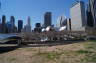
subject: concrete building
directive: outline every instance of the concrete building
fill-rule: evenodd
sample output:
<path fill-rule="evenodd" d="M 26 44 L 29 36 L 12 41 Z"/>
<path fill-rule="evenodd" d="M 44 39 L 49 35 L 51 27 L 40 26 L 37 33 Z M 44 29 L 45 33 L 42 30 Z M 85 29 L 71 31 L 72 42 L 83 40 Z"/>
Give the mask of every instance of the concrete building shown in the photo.
<path fill-rule="evenodd" d="M 12 22 L 13 28 L 15 25 L 15 20 L 14 16 L 11 16 L 10 19 L 11 24 Z"/>
<path fill-rule="evenodd" d="M 12 25 L 10 21 L 9 20 L 6 24 L 8 31 L 8 33 L 12 33 Z"/>
<path fill-rule="evenodd" d="M 37 28 L 41 27 L 41 23 L 36 23 L 35 26 Z"/>
<path fill-rule="evenodd" d="M 6 21 L 6 16 L 4 14 L 2 17 L 2 33 L 7 33 Z"/>
<path fill-rule="evenodd" d="M 10 26 L 11 30 L 10 28 L 10 33 L 16 33 L 17 31 L 15 24 L 15 18 L 16 17 L 12 16 L 10 18 L 11 28 Z"/>
<path fill-rule="evenodd" d="M 74 31 L 85 31 L 86 20 L 85 17 L 85 5 L 83 1 L 77 1 L 77 2 L 73 4 L 70 10 L 71 16 L 71 30 Z"/>
<path fill-rule="evenodd" d="M 52 25 L 52 16 L 51 12 L 46 12 L 44 15 L 44 26 L 45 28 Z"/>
<path fill-rule="evenodd" d="M 18 20 L 18 32 L 20 33 L 22 31 L 23 27 L 23 20 Z"/>
<path fill-rule="evenodd" d="M 27 25 L 31 26 L 31 19 L 28 15 Z"/>
<path fill-rule="evenodd" d="M 70 31 L 71 31 L 71 19 L 69 17 L 67 20 L 67 30 Z"/>
<path fill-rule="evenodd" d="M 22 31 L 23 32 L 31 32 L 31 27 L 27 25 L 25 25 Z"/>
<path fill-rule="evenodd" d="M 90 3 L 89 5 L 88 3 L 86 12 L 87 16 L 87 27 L 89 27 L 93 28 L 94 26 L 94 22 L 93 17 L 91 12 Z"/>
<path fill-rule="evenodd" d="M 23 30 L 21 31 L 24 32 L 31 32 L 31 20 L 29 16 L 28 17 L 27 24 L 25 25 Z"/>
<path fill-rule="evenodd" d="M 95 29 L 96 27 L 96 0 L 89 0 L 89 5 L 92 16 L 94 24 Z"/>
<path fill-rule="evenodd" d="M 42 30 L 41 23 L 36 23 L 35 25 L 34 32 L 39 32 L 39 34 Z"/>
<path fill-rule="evenodd" d="M 31 32 L 31 19 L 28 15 L 27 25 L 26 26 L 26 30 L 27 32 Z"/>

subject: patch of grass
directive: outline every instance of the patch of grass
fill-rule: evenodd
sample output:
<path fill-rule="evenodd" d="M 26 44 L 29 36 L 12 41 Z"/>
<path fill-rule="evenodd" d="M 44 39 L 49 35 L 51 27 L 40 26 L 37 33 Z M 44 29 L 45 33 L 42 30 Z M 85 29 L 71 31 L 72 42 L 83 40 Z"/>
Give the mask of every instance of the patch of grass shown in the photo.
<path fill-rule="evenodd" d="M 83 62 L 85 61 L 86 62 L 96 62 L 96 54 L 91 55 L 90 53 L 90 55 L 86 55 L 86 57 L 80 60 Z"/>
<path fill-rule="evenodd" d="M 63 53 L 51 52 L 45 52 L 43 53 L 39 53 L 36 55 L 43 56 L 48 59 L 50 60 L 54 60 L 60 58 L 60 57 L 62 54 Z"/>
<path fill-rule="evenodd" d="M 91 57 L 93 58 L 88 59 L 89 62 L 96 62 L 96 56 Z"/>
<path fill-rule="evenodd" d="M 52 60 L 57 59 L 59 58 L 61 54 L 54 52 L 56 53 L 48 53 L 46 56 L 47 58 Z"/>
<path fill-rule="evenodd" d="M 88 40 L 91 42 L 96 42 L 96 40 Z"/>
<path fill-rule="evenodd" d="M 90 49 L 94 49 L 94 47 L 92 46 L 88 46 L 85 48 Z"/>
<path fill-rule="evenodd" d="M 28 48 L 24 50 L 28 51 L 36 51 L 36 49 L 32 48 Z"/>
<path fill-rule="evenodd" d="M 77 53 L 81 54 L 85 54 L 94 53 L 92 51 L 84 50 L 80 50 L 76 51 Z"/>
<path fill-rule="evenodd" d="M 16 61 L 18 59 L 14 58 L 9 58 L 9 61 Z"/>
<path fill-rule="evenodd" d="M 89 42 L 84 46 L 85 48 L 91 50 L 92 48 L 95 52 L 96 48 L 96 43 L 91 41 L 87 41 Z"/>

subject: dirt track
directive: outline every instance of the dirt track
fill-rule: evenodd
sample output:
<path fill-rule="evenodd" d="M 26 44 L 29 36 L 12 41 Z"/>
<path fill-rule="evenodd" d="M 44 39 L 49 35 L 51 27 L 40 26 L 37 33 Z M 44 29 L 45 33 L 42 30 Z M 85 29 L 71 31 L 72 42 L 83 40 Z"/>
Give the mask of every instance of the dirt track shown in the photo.
<path fill-rule="evenodd" d="M 94 58 L 96 58 L 96 47 L 95 46 L 96 46 L 96 43 L 95 42 L 79 42 L 79 43 L 71 43 L 71 44 L 66 44 L 65 45 L 63 44 L 61 45 L 61 44 L 54 45 L 54 44 L 50 46 L 48 45 L 45 46 L 44 45 L 43 46 L 41 45 L 37 47 L 37 45 L 27 45 L 27 47 L 26 46 L 23 46 L 24 47 L 19 48 L 15 46 L 7 47 L 7 48 L 6 47 L 0 48 L 0 51 L 3 49 L 3 50 L 6 50 L 2 52 L 0 52 L 0 63 L 96 63 L 95 61 L 96 61 Z M 9 48 L 9 50 L 6 51 L 7 48 Z"/>

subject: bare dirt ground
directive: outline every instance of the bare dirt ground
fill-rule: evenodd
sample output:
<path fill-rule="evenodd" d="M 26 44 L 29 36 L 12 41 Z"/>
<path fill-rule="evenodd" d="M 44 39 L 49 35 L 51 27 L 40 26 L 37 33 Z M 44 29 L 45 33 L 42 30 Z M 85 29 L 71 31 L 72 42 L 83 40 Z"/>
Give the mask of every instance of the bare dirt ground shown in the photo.
<path fill-rule="evenodd" d="M 33 47 L 23 47 L 19 48 L 15 47 L 10 50 L 8 50 L 6 51 L 7 48 L 5 47 L 3 47 L 0 49 L 0 63 L 96 63 L 96 42 L 92 41 L 85 41 L 87 42 L 82 42 L 70 44 L 64 45 L 47 46 Z M 4 51 L 3 49 L 3 53 L 1 49 L 4 48 L 2 49 L 6 48 L 5 49 Z M 13 47 L 12 45 L 11 47 L 7 47 L 9 48 Z"/>

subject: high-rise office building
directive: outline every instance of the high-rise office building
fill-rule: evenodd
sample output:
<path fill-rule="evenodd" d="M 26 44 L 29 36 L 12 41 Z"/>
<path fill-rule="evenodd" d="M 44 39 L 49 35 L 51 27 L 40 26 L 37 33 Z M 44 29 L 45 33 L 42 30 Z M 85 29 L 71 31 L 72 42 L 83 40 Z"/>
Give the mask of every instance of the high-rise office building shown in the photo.
<path fill-rule="evenodd" d="M 51 12 L 46 12 L 44 15 L 44 26 L 45 28 L 52 25 L 52 16 Z"/>
<path fill-rule="evenodd" d="M 12 33 L 12 25 L 10 21 L 9 20 L 6 24 L 8 31 L 8 33 Z"/>
<path fill-rule="evenodd" d="M 96 0 L 89 0 L 89 5 L 91 14 L 93 19 L 95 29 L 96 27 Z"/>
<path fill-rule="evenodd" d="M 32 18 L 28 17 L 26 28 L 26 32 L 31 32 L 31 19 Z"/>
<path fill-rule="evenodd" d="M 6 16 L 4 14 L 2 17 L 2 33 L 7 33 L 6 21 Z"/>
<path fill-rule="evenodd" d="M 31 19 L 32 18 L 28 17 L 27 23 L 24 27 L 23 32 L 31 32 Z"/>
<path fill-rule="evenodd" d="M 67 20 L 67 30 L 70 31 L 71 31 L 71 19 L 69 17 Z"/>
<path fill-rule="evenodd" d="M 14 16 L 11 16 L 10 18 L 10 22 L 11 22 L 14 27 L 15 25 L 15 20 Z"/>
<path fill-rule="evenodd" d="M 20 33 L 23 28 L 23 20 L 18 20 L 18 32 Z"/>
<path fill-rule="evenodd" d="M 27 23 L 30 27 L 31 25 L 31 19 L 28 15 L 28 23 Z"/>
<path fill-rule="evenodd" d="M 77 2 L 73 4 L 70 10 L 71 14 L 71 30 L 74 31 L 85 31 L 86 22 L 85 15 L 85 5 L 83 1 L 77 1 Z"/>
<path fill-rule="evenodd" d="M 91 12 L 90 3 L 89 5 L 88 3 L 86 12 L 87 16 L 87 27 L 93 27 L 94 26 L 94 22 L 93 17 Z"/>
<path fill-rule="evenodd" d="M 14 33 L 15 31 L 15 20 L 14 16 L 11 16 L 10 19 L 11 27 L 11 31 L 9 32 Z"/>
<path fill-rule="evenodd" d="M 31 19 L 32 18 L 28 17 L 28 22 L 26 28 L 28 29 L 25 31 L 30 32 L 31 32 Z"/>
<path fill-rule="evenodd" d="M 41 23 L 36 23 L 35 25 L 34 32 L 41 32 L 42 27 L 41 29 Z"/>
<path fill-rule="evenodd" d="M 35 26 L 36 28 L 41 27 L 41 23 L 36 23 Z"/>

